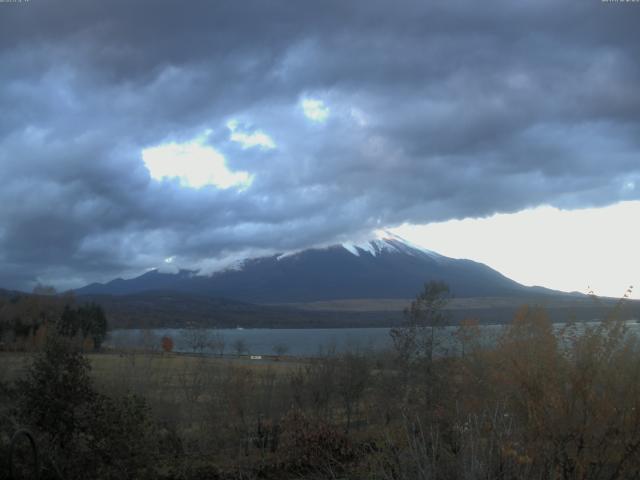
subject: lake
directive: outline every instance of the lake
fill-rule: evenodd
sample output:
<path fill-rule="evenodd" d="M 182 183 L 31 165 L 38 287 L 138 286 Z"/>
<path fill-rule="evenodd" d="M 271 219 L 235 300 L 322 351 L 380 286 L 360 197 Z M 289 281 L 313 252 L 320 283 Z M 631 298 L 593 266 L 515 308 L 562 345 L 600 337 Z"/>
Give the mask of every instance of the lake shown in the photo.
<path fill-rule="evenodd" d="M 326 329 L 204 329 L 200 330 L 178 329 L 138 329 L 114 330 L 110 332 L 105 345 L 115 348 L 135 348 L 160 349 L 160 339 L 165 336 L 171 337 L 174 343 L 174 352 L 192 352 L 196 350 L 211 354 L 219 353 L 220 349 L 219 344 L 224 343 L 224 354 L 235 354 L 237 342 L 242 342 L 245 349 L 243 354 L 260 355 L 274 355 L 277 345 L 284 346 L 287 355 L 302 356 L 315 356 L 330 352 L 384 350 L 392 347 L 389 328 L 330 328 Z M 454 335 L 458 327 L 445 327 L 439 333 L 441 346 L 447 352 L 452 353 L 460 349 Z M 505 325 L 486 325 L 480 327 L 483 343 L 492 343 L 504 329 Z M 640 324 L 631 321 L 628 325 L 630 333 L 640 334 Z M 207 346 L 201 350 L 197 343 L 210 345 L 218 340 L 218 347 L 214 348 Z M 555 329 L 561 329 L 565 324 L 554 324 Z M 596 325 L 596 321 L 578 325 Z"/>
<path fill-rule="evenodd" d="M 381 350 L 391 346 L 388 328 L 345 328 L 343 329 L 209 329 L 203 330 L 209 338 L 221 337 L 225 345 L 224 354 L 235 354 L 235 345 L 239 339 L 246 345 L 246 353 L 253 355 L 273 355 L 275 345 L 284 345 L 287 355 L 304 356 L 314 356 L 332 350 L 339 352 L 356 349 L 360 350 L 365 349 Z M 104 345 L 119 348 L 160 347 L 160 339 L 164 336 L 170 336 L 174 342 L 174 352 L 193 352 L 192 333 L 185 329 L 165 329 L 137 330 L 113 330 Z M 217 353 L 217 349 L 204 348 L 203 353 Z"/>

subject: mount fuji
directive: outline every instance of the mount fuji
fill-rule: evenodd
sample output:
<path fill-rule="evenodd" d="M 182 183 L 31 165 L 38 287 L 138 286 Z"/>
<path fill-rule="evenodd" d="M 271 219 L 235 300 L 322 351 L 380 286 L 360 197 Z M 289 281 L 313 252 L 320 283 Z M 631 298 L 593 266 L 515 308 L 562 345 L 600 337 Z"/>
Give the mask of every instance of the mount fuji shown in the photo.
<path fill-rule="evenodd" d="M 207 275 L 200 275 L 197 271 L 187 270 L 171 273 L 153 270 L 135 278 L 113 280 L 105 284 L 95 283 L 76 290 L 77 295 L 129 295 L 155 291 L 173 291 L 215 298 L 224 298 L 244 302 L 267 304 L 298 303 L 354 299 L 413 299 L 426 281 L 439 280 L 446 282 L 456 298 L 475 297 L 527 297 L 561 293 L 539 287 L 526 287 L 508 278 L 484 264 L 469 260 L 450 258 L 414 245 L 391 233 L 383 231 L 363 242 L 351 242 L 244 260 L 229 268 Z"/>

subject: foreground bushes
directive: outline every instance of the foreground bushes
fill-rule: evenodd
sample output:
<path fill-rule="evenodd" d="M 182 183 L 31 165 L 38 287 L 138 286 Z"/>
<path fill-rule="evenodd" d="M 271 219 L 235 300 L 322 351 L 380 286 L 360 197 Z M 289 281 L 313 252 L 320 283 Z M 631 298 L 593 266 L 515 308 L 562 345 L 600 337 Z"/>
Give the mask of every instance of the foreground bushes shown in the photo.
<path fill-rule="evenodd" d="M 84 478 L 154 478 L 151 472 L 152 459 L 157 455 L 157 437 L 146 402 L 137 397 L 111 398 L 96 392 L 91 379 L 89 363 L 70 339 L 52 334 L 48 339 L 43 351 L 36 356 L 25 377 L 17 382 L 11 394 L 15 406 L 13 413 L 14 424 L 27 428 L 34 433 L 43 462 L 43 472 L 45 477 L 69 479 Z"/>
<path fill-rule="evenodd" d="M 615 317 L 593 326 L 568 325 L 561 331 L 555 330 L 542 309 L 524 307 L 491 347 L 477 339 L 478 330 L 473 322 L 466 322 L 456 338 L 464 339 L 464 356 L 442 358 L 434 353 L 436 323 L 429 322 L 433 311 L 440 323 L 441 287 L 422 297 L 429 305 L 414 304 L 407 327 L 396 332 L 397 351 L 374 355 L 355 352 L 321 357 L 287 371 L 197 362 L 194 369 L 181 371 L 177 381 L 164 378 L 171 395 L 142 398 L 125 391 L 120 397 L 100 392 L 91 379 L 89 364 L 72 341 L 59 337 L 49 338 L 45 350 L 36 357 L 26 376 L 12 387 L 0 384 L 2 433 L 25 425 L 36 433 L 45 457 L 45 473 L 53 478 L 278 479 L 320 479 L 333 478 L 379 480 L 476 479 L 634 479 L 640 469 L 640 350 L 638 342 Z M 164 356 L 167 366 L 178 359 Z"/>

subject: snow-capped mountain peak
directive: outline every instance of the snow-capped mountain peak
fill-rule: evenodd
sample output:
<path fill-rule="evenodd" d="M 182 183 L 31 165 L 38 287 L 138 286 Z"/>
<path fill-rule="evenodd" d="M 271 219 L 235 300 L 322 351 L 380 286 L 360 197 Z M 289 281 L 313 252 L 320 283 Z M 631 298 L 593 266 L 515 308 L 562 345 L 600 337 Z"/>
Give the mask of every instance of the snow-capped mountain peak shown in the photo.
<path fill-rule="evenodd" d="M 374 232 L 374 237 L 361 242 L 344 242 L 340 245 L 355 256 L 359 256 L 362 254 L 369 254 L 375 257 L 383 252 L 401 253 L 413 255 L 425 254 L 434 259 L 439 259 L 443 258 L 440 254 L 413 244 L 399 236 L 387 230 L 378 230 Z"/>
<path fill-rule="evenodd" d="M 276 303 L 305 302 L 340 299 L 365 299 L 412 298 L 428 280 L 445 281 L 459 297 L 520 295 L 526 293 L 528 289 L 484 265 L 467 260 L 452 259 L 414 245 L 388 231 L 379 231 L 367 239 L 317 247 L 279 255 L 275 254 L 250 258 L 208 275 L 164 273 L 157 272 L 126 280 L 113 281 L 106 284 L 93 284 L 78 290 L 77 294 L 130 294 L 147 291 L 178 291 L 256 303 Z"/>

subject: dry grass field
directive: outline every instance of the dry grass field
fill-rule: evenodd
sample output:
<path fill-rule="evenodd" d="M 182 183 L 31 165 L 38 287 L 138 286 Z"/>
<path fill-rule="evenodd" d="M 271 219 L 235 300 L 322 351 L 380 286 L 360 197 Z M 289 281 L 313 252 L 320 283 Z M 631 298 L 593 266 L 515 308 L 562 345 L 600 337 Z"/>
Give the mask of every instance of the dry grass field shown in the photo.
<path fill-rule="evenodd" d="M 596 303 L 593 298 L 586 296 L 568 296 L 541 296 L 537 298 L 509 297 L 476 297 L 452 298 L 444 309 L 448 310 L 485 309 L 506 308 L 512 308 L 516 309 L 526 303 L 539 305 L 548 308 L 592 308 L 598 304 L 611 308 L 619 299 L 611 298 L 599 298 Z M 412 299 L 347 299 L 298 303 L 277 304 L 277 305 L 292 307 L 310 311 L 355 312 L 370 312 L 374 311 L 401 312 L 410 305 Z M 640 307 L 640 302 L 629 301 L 630 305 L 636 307 Z"/>
<path fill-rule="evenodd" d="M 182 377 L 187 376 L 192 377 L 198 374 L 215 372 L 219 373 L 227 369 L 239 369 L 249 371 L 256 374 L 273 372 L 286 373 L 304 364 L 304 360 L 288 356 L 279 361 L 274 357 L 265 357 L 261 360 L 252 360 L 247 356 L 227 356 L 223 357 L 167 353 L 144 353 L 132 351 L 92 353 L 86 355 L 91 364 L 94 380 L 98 386 L 107 388 L 130 389 L 133 393 L 140 388 L 148 388 L 156 392 L 178 388 L 184 384 Z M 33 353 L 23 352 L 0 352 L 0 382 L 11 382 L 25 374 L 33 357 Z"/>

